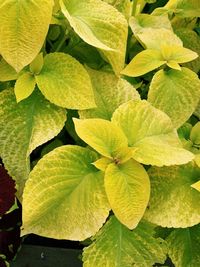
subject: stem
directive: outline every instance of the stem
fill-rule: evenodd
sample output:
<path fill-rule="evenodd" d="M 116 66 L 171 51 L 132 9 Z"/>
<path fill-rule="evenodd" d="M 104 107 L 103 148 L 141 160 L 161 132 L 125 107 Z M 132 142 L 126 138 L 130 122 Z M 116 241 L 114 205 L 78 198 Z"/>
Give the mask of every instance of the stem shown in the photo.
<path fill-rule="evenodd" d="M 146 1 L 144 0 L 134 0 L 133 4 L 132 13 L 133 16 L 136 16 L 140 14 L 144 8 L 146 4 Z"/>
<path fill-rule="evenodd" d="M 69 37 L 66 35 L 65 34 L 59 43 L 56 49 L 55 48 L 55 52 L 61 51 L 60 50 L 61 48 L 67 39 Z"/>

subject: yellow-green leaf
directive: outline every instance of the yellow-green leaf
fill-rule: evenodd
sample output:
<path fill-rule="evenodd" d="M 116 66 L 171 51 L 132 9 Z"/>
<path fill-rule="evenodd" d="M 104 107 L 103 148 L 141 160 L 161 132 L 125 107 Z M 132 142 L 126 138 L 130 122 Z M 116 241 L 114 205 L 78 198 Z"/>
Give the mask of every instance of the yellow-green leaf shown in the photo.
<path fill-rule="evenodd" d="M 127 76 L 135 77 L 143 75 L 161 66 L 167 62 L 163 59 L 161 54 L 160 51 L 155 50 L 151 49 L 146 49 L 148 50 L 145 50 L 136 55 L 132 60 L 121 73 Z"/>
<path fill-rule="evenodd" d="M 0 60 L 0 81 L 3 82 L 12 80 L 16 80 L 18 76 L 17 72 L 2 58 Z"/>
<path fill-rule="evenodd" d="M 83 240 L 92 236 L 101 228 L 107 217 L 110 209 L 104 188 L 103 173 L 96 169 L 92 164 L 98 157 L 95 153 L 88 149 L 76 146 L 62 146 L 52 151 L 43 157 L 32 171 L 26 184 L 23 196 L 23 234 L 33 233 L 44 236 L 58 239 Z"/>
<path fill-rule="evenodd" d="M 15 84 L 14 90 L 17 102 L 19 102 L 24 99 L 30 96 L 32 93 L 35 87 L 36 83 L 35 78 L 31 73 L 27 72 L 25 72 L 18 78 Z"/>
<path fill-rule="evenodd" d="M 150 192 L 150 183 L 149 178 L 144 168 L 138 163 L 132 159 L 125 163 L 118 165 L 114 163 L 110 164 L 105 171 L 105 187 L 108 199 L 112 209 L 115 215 L 122 224 L 126 225 L 129 229 L 133 229 L 137 226 L 143 215 L 147 206 L 149 200 Z"/>
<path fill-rule="evenodd" d="M 29 64 L 36 56 L 39 52 L 44 42 L 48 29 L 51 20 L 53 4 L 53 0 L 34 0 L 26 1 L 6 0 L 8 1 L 0 0 L 0 16 L 1 20 L 0 27 L 0 53 L 9 64 L 18 72 L 25 66 Z"/>
<path fill-rule="evenodd" d="M 126 49 L 126 43 L 128 31 L 128 26 L 127 22 L 125 18 L 120 12 L 110 5 L 100 0 L 61 0 L 60 3 L 62 11 L 75 31 L 84 41 L 93 46 L 99 48 L 106 57 L 112 66 L 116 74 L 120 73 L 124 66 L 125 55 Z"/>
<path fill-rule="evenodd" d="M 197 122 L 192 129 L 190 134 L 190 138 L 193 143 L 196 144 L 200 145 L 200 122 Z"/>
<path fill-rule="evenodd" d="M 36 75 L 38 75 L 40 72 L 43 66 L 44 61 L 43 58 L 43 53 L 41 53 L 37 55 L 35 59 L 31 62 L 30 67 L 31 74 L 32 73 Z"/>
<path fill-rule="evenodd" d="M 92 108 L 96 106 L 94 101 L 94 97 L 91 83 L 90 78 L 87 72 L 83 66 L 75 59 L 69 55 L 62 53 L 52 53 L 47 55 L 44 59 L 44 64 L 42 69 L 39 74 L 40 75 L 35 75 L 36 81 L 39 88 L 43 95 L 51 102 L 57 105 L 65 108 L 74 109 L 83 109 Z"/>
<path fill-rule="evenodd" d="M 200 192 L 200 181 L 197 182 L 191 185 L 191 187 L 195 189 Z"/>
<path fill-rule="evenodd" d="M 76 132 L 80 138 L 97 151 L 102 155 L 109 158 L 113 158 L 118 157 L 119 154 L 120 156 L 120 150 L 126 148 L 128 145 L 127 139 L 121 129 L 109 121 L 101 119 L 88 119 L 82 120 L 74 119 L 75 128 Z"/>
<path fill-rule="evenodd" d="M 150 85 L 150 89 L 148 93 L 148 101 L 152 103 L 155 107 L 165 112 L 171 119 L 175 128 L 178 128 L 186 122 L 195 110 L 199 101 L 200 97 L 200 81 L 195 73 L 190 70 L 183 67 L 181 71 L 172 69 L 168 71 L 161 70 L 156 73 L 153 78 Z"/>

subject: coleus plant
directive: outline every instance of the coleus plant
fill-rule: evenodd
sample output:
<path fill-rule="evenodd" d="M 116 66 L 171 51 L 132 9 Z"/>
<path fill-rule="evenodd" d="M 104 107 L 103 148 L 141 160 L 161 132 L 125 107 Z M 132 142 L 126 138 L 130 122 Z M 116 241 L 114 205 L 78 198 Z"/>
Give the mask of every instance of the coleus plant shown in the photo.
<path fill-rule="evenodd" d="M 199 25 L 200 7 L 199 1 L 173 0 L 166 1 L 124 0 L 98 0 L 22 1 L 9 0 L 0 2 L 0 83 L 0 156 L 7 170 L 16 183 L 17 197 L 22 203 L 23 218 L 22 235 L 33 233 L 47 237 L 83 241 L 90 238 L 89 245 L 83 251 L 83 266 L 88 267 L 98 266 L 119 267 L 168 265 L 169 260 L 177 267 L 199 266 L 200 262 L 199 248 L 200 222 L 200 123 L 200 82 L 198 77 L 200 62 L 198 56 L 200 49 Z"/>

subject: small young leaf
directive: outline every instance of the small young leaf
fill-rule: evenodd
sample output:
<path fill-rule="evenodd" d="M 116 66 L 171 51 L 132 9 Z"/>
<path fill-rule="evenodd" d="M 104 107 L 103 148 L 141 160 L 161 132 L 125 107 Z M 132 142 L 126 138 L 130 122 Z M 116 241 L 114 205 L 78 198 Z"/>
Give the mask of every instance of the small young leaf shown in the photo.
<path fill-rule="evenodd" d="M 1 20 L 0 27 L 0 53 L 7 62 L 18 72 L 25 66 L 29 64 L 36 56 L 39 52 L 44 42 L 48 29 L 51 20 L 53 4 L 53 0 L 46 0 L 42 1 L 40 0 L 20 1 L 6 0 L 8 1 L 0 0 L 0 16 Z"/>
<path fill-rule="evenodd" d="M 12 178 L 16 180 L 19 192 L 21 194 L 25 182 L 28 176 L 30 170 L 29 155 L 35 148 L 51 139 L 59 133 L 63 127 L 66 119 L 66 111 L 63 109 L 50 104 L 36 89 L 29 98 L 17 104 L 14 92 L 11 87 L 10 89 L 5 90 L 0 93 L 0 156 L 3 160 L 5 166 Z"/>
<path fill-rule="evenodd" d="M 136 89 L 129 83 L 125 80 L 115 76 L 113 73 L 111 73 L 89 69 L 87 68 L 89 74 L 91 79 L 94 92 L 95 102 L 97 106 L 96 108 L 80 111 L 79 110 L 79 114 L 81 119 L 94 118 L 100 118 L 110 120 L 114 111 L 122 104 L 132 99 L 141 99 Z"/>
<path fill-rule="evenodd" d="M 195 73 L 190 70 L 186 68 L 182 68 L 182 71 L 172 70 L 167 71 L 161 70 L 155 74 L 151 82 L 150 89 L 148 93 L 148 101 L 152 103 L 155 107 L 165 112 L 171 119 L 173 123 L 174 127 L 178 128 L 187 121 L 192 114 L 195 110 L 199 101 L 200 95 L 200 81 Z"/>
<path fill-rule="evenodd" d="M 31 95 L 34 90 L 36 83 L 35 78 L 31 73 L 27 72 L 25 72 L 18 78 L 15 84 L 14 90 L 17 102 L 19 102 L 24 99 L 25 99 Z"/>
<path fill-rule="evenodd" d="M 166 63 L 159 50 L 148 49 L 146 50 L 145 50 L 136 55 L 132 60 L 121 73 L 127 76 L 135 77 L 143 75 L 161 66 Z"/>
<path fill-rule="evenodd" d="M 113 216 L 112 216 L 109 221 L 105 224 L 98 234 L 95 236 L 94 241 L 89 247 L 84 249 L 83 256 L 84 267 L 117 267 L 115 266 L 123 267 L 133 267 L 131 266 L 140 267 L 147 267 L 152 266 L 156 263 L 164 263 L 166 256 L 167 250 L 166 243 L 160 238 L 154 238 L 154 230 L 152 226 L 146 222 L 141 222 L 135 230 L 131 231 L 124 226 Z"/>
<path fill-rule="evenodd" d="M 109 121 L 101 119 L 88 119 L 82 120 L 74 119 L 75 129 L 79 137 L 85 142 L 93 148 L 102 155 L 109 158 L 117 158 L 120 153 L 120 149 L 122 149 L 128 147 L 128 142 L 126 137 L 120 128 L 113 124 Z"/>
<path fill-rule="evenodd" d="M 115 215 L 122 224 L 126 225 L 129 229 L 133 229 L 137 226 L 143 215 L 147 206 L 149 200 L 150 192 L 150 183 L 149 178 L 144 168 L 138 163 L 132 159 L 125 163 L 118 165 L 114 163 L 110 164 L 107 168 L 105 172 L 105 187 L 108 199 L 112 209 Z"/>
<path fill-rule="evenodd" d="M 33 170 L 26 184 L 23 196 L 23 225 L 24 229 L 23 234 L 33 233 L 44 236 L 58 239 L 83 240 L 92 236 L 101 228 L 109 213 L 109 208 L 103 183 L 103 174 L 95 168 L 92 164 L 98 158 L 96 154 L 88 149 L 71 145 L 57 148 L 42 158 Z"/>
<path fill-rule="evenodd" d="M 197 122 L 193 128 L 192 129 L 190 134 L 190 138 L 193 143 L 196 144 L 200 145 L 200 122 Z"/>
<path fill-rule="evenodd" d="M 168 246 L 169 248 L 168 252 L 169 256 L 176 267 L 196 267 L 200 265 L 200 253 L 199 255 L 200 247 L 200 242 L 199 238 L 200 234 L 200 225 L 198 225 L 193 227 L 185 229 L 176 229 L 172 231 L 172 232 L 167 239 Z"/>
<path fill-rule="evenodd" d="M 200 181 L 197 182 L 191 185 L 191 187 L 195 189 L 200 192 Z"/>
<path fill-rule="evenodd" d="M 167 60 L 167 64 L 166 62 L 167 66 L 168 66 L 173 69 L 181 71 L 181 67 L 180 66 L 177 62 L 173 60 L 169 60 L 168 62 Z"/>
<path fill-rule="evenodd" d="M 177 16 L 185 18 L 188 17 L 200 17 L 200 5 L 199 0 L 189 0 L 191 1 L 185 0 L 169 0 L 165 6 L 166 9 L 173 11 Z"/>
<path fill-rule="evenodd" d="M 38 75 L 40 72 L 43 66 L 44 61 L 43 58 L 43 54 L 41 53 L 37 55 L 35 59 L 31 62 L 30 66 L 30 70 L 32 74 Z"/>
<path fill-rule="evenodd" d="M 200 169 L 193 163 L 185 165 L 181 166 L 163 167 L 164 168 L 151 167 L 148 172 L 151 182 L 151 195 L 148 209 L 145 214 L 145 218 L 151 222 L 159 225 L 163 227 L 167 227 L 180 228 L 190 227 L 200 222 L 200 208 L 199 204 L 200 198 L 200 193 L 195 189 L 190 186 L 198 181 L 200 177 Z"/>
<path fill-rule="evenodd" d="M 16 80 L 18 75 L 17 76 L 17 72 L 2 58 L 0 60 L 0 81 L 3 82 L 12 80 Z"/>
<path fill-rule="evenodd" d="M 130 101 L 120 106 L 114 113 L 112 118 L 112 122 L 122 129 L 126 136 L 128 140 L 129 146 L 136 148 L 135 152 L 133 154 L 133 158 L 138 161 L 144 164 L 149 164 L 159 166 L 164 166 L 184 164 L 190 161 L 194 158 L 194 155 L 188 151 L 182 148 L 181 144 L 175 131 L 174 131 L 172 123 L 169 117 L 163 112 L 153 107 L 151 104 L 144 100 L 137 101 Z"/>
<path fill-rule="evenodd" d="M 100 0 L 61 0 L 60 3 L 62 11 L 75 31 L 85 42 L 102 50 L 102 52 L 110 62 L 116 74 L 120 73 L 124 66 L 125 55 L 126 49 L 126 43 L 128 31 L 128 25 L 126 20 L 124 16 L 112 6 Z"/>
<path fill-rule="evenodd" d="M 70 56 L 66 54 L 62 53 L 52 53 L 47 55 L 44 59 L 44 64 L 40 74 L 35 76 L 37 84 L 40 90 L 45 97 L 51 102 L 57 105 L 65 108 L 74 109 L 82 109 L 93 108 L 97 105 L 95 105 L 92 87 L 89 76 L 87 72 L 84 68 L 77 60 Z"/>

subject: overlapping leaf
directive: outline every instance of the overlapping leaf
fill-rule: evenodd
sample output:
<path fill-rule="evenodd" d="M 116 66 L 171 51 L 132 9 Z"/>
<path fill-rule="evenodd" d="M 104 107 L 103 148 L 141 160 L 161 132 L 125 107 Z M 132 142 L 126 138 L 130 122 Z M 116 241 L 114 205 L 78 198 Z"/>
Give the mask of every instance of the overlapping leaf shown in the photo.
<path fill-rule="evenodd" d="M 7 62 L 18 72 L 25 66 L 29 64 L 36 56 L 39 52 L 44 42 L 48 29 L 51 20 L 53 4 L 53 0 L 43 0 L 45 1 L 35 0 L 26 1 L 6 0 L 8 1 L 0 0 L 0 16 L 1 20 L 0 27 L 0 53 Z"/>
<path fill-rule="evenodd" d="M 122 69 L 124 65 L 128 27 L 127 22 L 124 16 L 112 6 L 100 0 L 86 0 L 82 1 L 76 0 L 61 0 L 60 2 L 62 11 L 75 31 L 84 41 L 93 46 L 99 48 L 106 57 L 112 66 L 117 75 Z"/>
<path fill-rule="evenodd" d="M 193 154 L 183 149 L 178 138 L 171 121 L 167 115 L 161 111 L 155 108 L 149 103 L 145 100 L 141 101 L 135 100 L 137 101 L 130 101 L 126 103 L 121 105 L 114 113 L 112 118 L 112 122 L 122 129 L 126 136 L 128 140 L 129 146 L 134 147 L 135 149 L 133 156 L 134 159 L 144 164 L 149 164 L 158 166 L 169 165 L 182 164 L 186 163 L 190 161 L 194 158 Z"/>
<path fill-rule="evenodd" d="M 89 247 L 84 249 L 83 258 L 84 263 L 83 267 L 114 267 L 118 266 L 129 267 L 135 266 L 136 267 L 140 267 L 142 266 L 147 267 L 151 266 L 155 263 L 164 263 L 166 256 L 166 252 L 167 250 L 165 242 L 160 238 L 153 238 L 154 232 L 152 226 L 145 222 L 141 222 L 135 230 L 131 231 L 124 226 L 119 223 L 115 217 L 111 217 L 110 219 L 95 237 L 93 243 Z"/>
<path fill-rule="evenodd" d="M 29 172 L 29 155 L 36 147 L 48 141 L 60 132 L 64 125 L 66 119 L 65 110 L 57 107 L 51 104 L 46 100 L 43 97 L 40 93 L 36 91 L 27 99 L 18 104 L 17 104 L 13 90 L 11 88 L 1 92 L 0 95 L 0 155 L 2 158 L 6 168 L 11 176 L 15 179 L 18 185 L 18 189 L 22 191 L 24 183 L 28 176 Z"/>
<path fill-rule="evenodd" d="M 161 70 L 155 74 L 153 78 L 151 83 L 150 88 L 148 95 L 148 101 L 152 103 L 155 107 L 165 112 L 172 120 L 174 127 L 178 128 L 185 122 L 186 122 L 195 110 L 199 101 L 200 95 L 200 82 L 196 74 L 190 70 L 183 67 L 181 71 L 175 70 L 171 70 L 167 71 Z"/>
<path fill-rule="evenodd" d="M 198 181 L 200 176 L 200 169 L 193 163 L 191 163 L 186 165 L 180 166 L 165 167 L 161 168 L 152 167 L 148 172 L 150 177 L 151 183 L 151 194 L 149 206 L 144 217 L 153 223 L 160 225 L 163 227 L 168 227 L 181 228 L 190 227 L 196 224 L 200 223 L 200 208 L 199 204 L 200 198 L 200 192 L 190 186 Z"/>
<path fill-rule="evenodd" d="M 97 159 L 97 155 L 93 152 L 87 149 L 76 146 L 62 146 L 47 154 L 37 165 L 31 173 L 26 185 L 23 197 L 23 205 L 24 209 L 23 216 L 23 220 L 24 234 L 31 233 L 59 239 L 83 240 L 95 234 L 101 227 L 108 215 L 109 211 L 109 206 L 104 189 L 102 172 L 98 171 L 91 163 Z"/>

